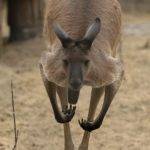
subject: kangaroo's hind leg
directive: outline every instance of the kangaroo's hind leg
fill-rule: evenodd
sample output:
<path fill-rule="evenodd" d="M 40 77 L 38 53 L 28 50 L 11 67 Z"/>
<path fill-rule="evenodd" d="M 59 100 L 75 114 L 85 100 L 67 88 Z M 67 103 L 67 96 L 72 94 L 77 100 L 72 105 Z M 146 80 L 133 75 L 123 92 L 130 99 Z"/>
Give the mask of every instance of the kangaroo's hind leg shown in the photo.
<path fill-rule="evenodd" d="M 91 97 L 89 110 L 88 117 L 88 121 L 93 121 L 97 106 L 102 95 L 104 91 L 104 87 L 100 87 L 102 88 L 93 88 L 91 93 Z M 85 130 L 82 141 L 79 147 L 79 150 L 88 150 L 89 141 L 90 137 L 90 132 L 86 131 Z"/>
<path fill-rule="evenodd" d="M 64 126 L 64 131 L 65 145 L 65 150 L 74 150 L 74 146 L 71 134 L 70 126 L 69 123 L 66 123 L 62 126 Z M 59 96 L 62 107 L 62 109 L 65 109 L 66 106 L 68 106 L 68 102 L 67 98 L 68 100 L 68 95 L 67 88 L 65 88 L 57 86 L 57 92 Z"/>

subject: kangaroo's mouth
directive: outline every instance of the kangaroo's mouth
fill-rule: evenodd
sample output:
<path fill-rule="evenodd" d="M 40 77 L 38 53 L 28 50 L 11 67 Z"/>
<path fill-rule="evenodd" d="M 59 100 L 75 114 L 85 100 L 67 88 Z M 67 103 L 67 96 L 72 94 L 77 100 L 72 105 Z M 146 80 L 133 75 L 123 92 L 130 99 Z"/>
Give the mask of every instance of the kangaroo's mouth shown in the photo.
<path fill-rule="evenodd" d="M 80 91 L 81 87 L 82 86 L 76 87 L 69 86 L 69 90 L 70 89 L 73 91 Z"/>
<path fill-rule="evenodd" d="M 74 91 L 79 91 L 81 89 L 82 85 L 82 81 L 80 80 L 71 80 L 69 84 L 69 88 Z"/>

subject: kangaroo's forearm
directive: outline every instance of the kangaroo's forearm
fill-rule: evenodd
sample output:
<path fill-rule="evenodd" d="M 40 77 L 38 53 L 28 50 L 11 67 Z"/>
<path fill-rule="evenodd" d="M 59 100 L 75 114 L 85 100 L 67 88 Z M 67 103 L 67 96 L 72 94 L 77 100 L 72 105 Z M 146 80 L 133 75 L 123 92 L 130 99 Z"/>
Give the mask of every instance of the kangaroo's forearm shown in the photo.
<path fill-rule="evenodd" d="M 117 91 L 113 86 L 114 85 L 110 85 L 106 87 L 105 88 L 105 94 L 104 101 L 101 112 L 100 113 L 93 123 L 94 129 L 100 128 L 100 127 L 102 124 L 105 116 L 107 112 L 114 97 Z"/>
<path fill-rule="evenodd" d="M 72 105 L 70 105 L 69 109 L 67 105 L 65 109 L 66 110 L 60 111 L 60 110 L 58 106 L 57 100 L 56 97 L 56 85 L 52 82 L 48 81 L 45 76 L 43 70 L 42 66 L 40 63 L 40 68 L 41 74 L 44 84 L 45 87 L 51 103 L 55 118 L 58 123 L 65 123 L 71 121 L 71 120 L 73 117 L 74 116 L 76 107 L 72 107 Z"/>
<path fill-rule="evenodd" d="M 105 95 L 103 104 L 102 109 L 100 113 L 96 119 L 92 122 L 87 121 L 85 120 L 81 120 L 83 121 L 79 122 L 81 127 L 85 130 L 90 132 L 96 129 L 100 128 L 100 127 L 102 124 L 104 118 L 106 114 L 113 99 L 115 95 L 118 90 L 119 86 L 116 86 L 119 84 L 114 83 L 105 87 Z M 93 100 L 94 102 L 94 98 L 93 96 Z"/>
<path fill-rule="evenodd" d="M 46 90 L 50 100 L 54 114 L 55 118 L 57 122 L 62 122 L 62 121 L 59 108 L 57 103 L 56 94 L 56 87 L 54 83 L 50 82 L 44 77 L 43 76 L 43 71 L 42 73 L 42 77 L 44 84 Z"/>

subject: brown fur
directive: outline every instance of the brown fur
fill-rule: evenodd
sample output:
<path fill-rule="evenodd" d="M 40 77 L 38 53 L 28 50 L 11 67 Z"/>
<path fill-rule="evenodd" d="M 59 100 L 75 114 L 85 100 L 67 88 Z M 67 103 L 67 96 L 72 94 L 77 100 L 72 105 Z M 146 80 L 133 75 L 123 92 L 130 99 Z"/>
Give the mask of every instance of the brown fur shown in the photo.
<path fill-rule="evenodd" d="M 88 27 L 93 21 L 96 17 L 100 18 L 102 23 L 102 27 L 100 32 L 93 43 L 91 48 L 90 57 L 91 62 L 90 66 L 89 71 L 85 80 L 85 84 L 90 86 L 97 87 L 109 84 L 113 82 L 119 78 L 123 68 L 121 60 L 117 56 L 119 48 L 121 35 L 121 11 L 120 6 L 117 0 L 47 0 L 45 18 L 44 28 L 44 32 L 48 45 L 49 52 L 44 53 L 42 57 L 41 62 L 43 66 L 44 73 L 48 80 L 52 81 L 59 85 L 64 86 L 67 84 L 65 74 L 63 73 L 62 60 L 64 56 L 63 52 L 61 51 L 61 47 L 62 47 L 60 42 L 53 31 L 52 26 L 53 23 L 56 22 L 60 24 L 64 30 L 68 33 L 71 38 L 76 39 L 81 39 L 84 35 Z"/>

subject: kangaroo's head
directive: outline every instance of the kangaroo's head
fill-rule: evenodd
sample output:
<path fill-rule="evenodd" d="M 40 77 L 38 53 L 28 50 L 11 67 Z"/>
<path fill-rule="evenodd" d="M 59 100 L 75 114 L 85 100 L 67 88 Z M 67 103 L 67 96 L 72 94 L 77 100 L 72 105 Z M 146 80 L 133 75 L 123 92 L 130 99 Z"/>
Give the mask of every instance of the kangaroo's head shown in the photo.
<path fill-rule="evenodd" d="M 90 60 L 89 55 L 91 46 L 93 42 L 97 35 L 100 31 L 101 22 L 99 18 L 96 18 L 93 24 L 92 23 L 86 32 L 85 35 L 82 39 L 79 39 L 75 40 L 68 36 L 68 35 L 58 24 L 54 24 L 54 31 L 57 36 L 61 42 L 62 44 L 64 55 L 66 57 L 62 58 L 62 62 L 64 67 L 64 71 L 65 71 L 68 77 L 68 86 L 73 90 L 80 90 L 80 89 L 82 86 L 84 79 L 85 76 L 88 70 L 90 64 Z"/>

